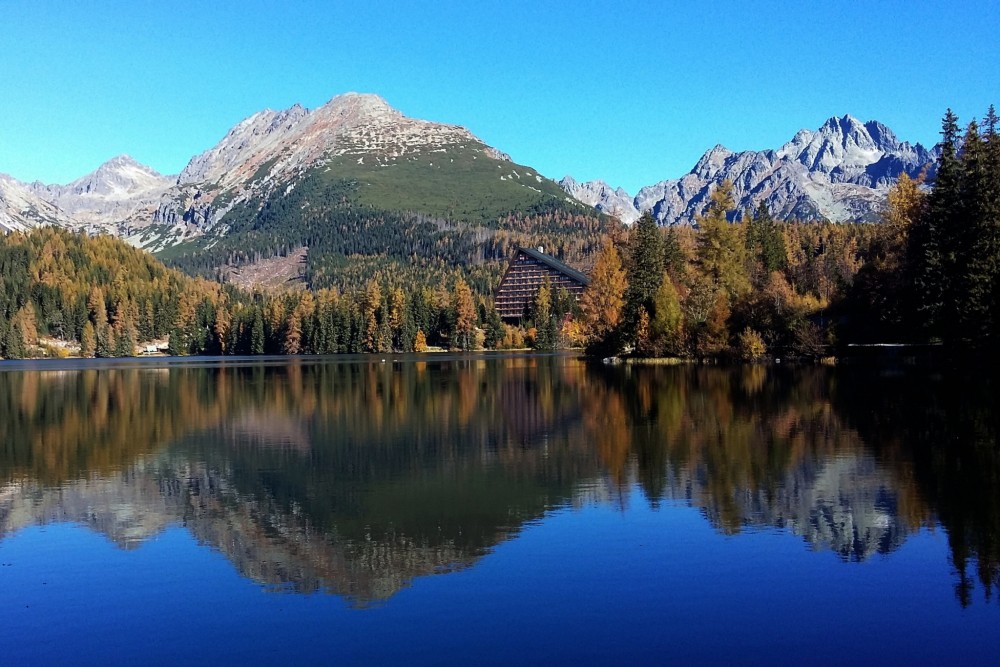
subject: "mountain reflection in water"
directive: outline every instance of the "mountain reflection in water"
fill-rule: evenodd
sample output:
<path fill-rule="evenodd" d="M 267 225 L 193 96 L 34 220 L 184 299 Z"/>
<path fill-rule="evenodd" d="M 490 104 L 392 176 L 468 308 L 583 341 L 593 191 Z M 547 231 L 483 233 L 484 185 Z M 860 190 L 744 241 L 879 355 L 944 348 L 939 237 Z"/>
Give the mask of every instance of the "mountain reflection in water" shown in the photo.
<path fill-rule="evenodd" d="M 918 529 L 942 525 L 949 539 L 958 600 L 967 606 L 979 587 L 988 599 L 1000 577 L 1000 475 L 993 385 L 955 385 L 943 377 L 881 376 L 860 370 L 819 368 L 603 367 L 567 357 L 508 356 L 333 360 L 293 360 L 284 365 L 207 364 L 202 367 L 97 367 L 72 371 L 24 370 L 0 373 L 0 421 L 6 430 L 0 464 L 0 540 L 27 525 L 76 522 L 100 532 L 124 549 L 134 548 L 170 525 L 183 525 L 196 539 L 224 554 L 244 576 L 277 590 L 333 592 L 360 604 L 388 598 L 418 576 L 463 569 L 551 509 L 588 503 L 628 504 L 630 493 L 642 493 L 652 504 L 681 502 L 697 508 L 723 534 L 774 527 L 800 535 L 812 549 L 832 551 L 848 562 L 891 553 Z"/>

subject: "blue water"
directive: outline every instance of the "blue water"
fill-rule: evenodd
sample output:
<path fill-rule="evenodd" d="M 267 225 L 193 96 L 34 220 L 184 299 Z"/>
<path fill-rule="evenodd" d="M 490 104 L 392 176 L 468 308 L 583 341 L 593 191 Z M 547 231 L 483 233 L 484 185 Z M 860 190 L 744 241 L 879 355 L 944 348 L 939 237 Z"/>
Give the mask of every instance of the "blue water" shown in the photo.
<path fill-rule="evenodd" d="M 652 511 L 646 503 L 633 502 L 627 511 L 605 506 L 557 510 L 502 544 L 472 569 L 420 579 L 385 603 L 358 610 L 337 596 L 276 594 L 241 577 L 223 557 L 194 541 L 182 527 L 171 527 L 135 551 L 123 551 L 87 529 L 66 524 L 29 528 L 0 544 L 3 583 L 1 636 L 7 664 L 263 663 L 560 664 L 656 663 L 747 664 L 801 663 L 992 664 L 997 652 L 993 637 L 999 618 L 995 605 L 977 605 L 957 613 L 949 573 L 945 535 L 922 530 L 891 556 L 845 565 L 830 554 L 807 551 L 799 538 L 771 530 L 722 539 L 694 509 L 670 505 Z"/>
<path fill-rule="evenodd" d="M 573 407 L 594 380 L 569 359 L 554 377 L 565 379 L 568 367 L 585 379 L 555 392 L 571 396 L 564 411 L 545 412 L 546 445 L 496 446 L 495 426 L 486 426 L 480 441 L 445 447 L 442 422 L 456 417 L 451 407 L 395 444 L 384 413 L 377 425 L 352 423 L 346 444 L 312 422 L 345 419 L 322 411 L 348 384 L 337 383 L 333 394 L 280 402 L 310 437 L 309 450 L 286 434 L 275 440 L 272 421 L 242 421 L 237 433 L 204 424 L 137 452 L 128 449 L 108 466 L 91 463 L 53 478 L 38 456 L 8 451 L 10 481 L 0 494 L 0 640 L 4 664 L 965 664 L 995 664 L 1000 606 L 980 582 L 962 604 L 949 530 L 936 516 L 937 506 L 918 488 L 898 488 L 893 466 L 912 466 L 841 433 L 852 444 L 834 447 L 837 457 L 872 456 L 880 490 L 876 510 L 892 495 L 887 514 L 864 520 L 869 468 L 858 465 L 840 478 L 839 503 L 863 529 L 879 536 L 898 505 L 916 504 L 922 519 L 881 538 L 884 548 L 855 544 L 848 558 L 820 538 L 806 539 L 808 520 L 822 528 L 822 519 L 794 516 L 796 503 L 747 501 L 754 492 L 775 498 L 794 489 L 741 483 L 734 473 L 724 491 L 701 479 L 688 453 L 664 460 L 668 470 L 691 475 L 654 498 L 636 480 L 645 447 L 634 443 L 623 481 L 617 481 L 609 456 L 590 458 L 602 446 L 600 433 L 576 430 L 582 417 Z M 774 473 L 781 479 L 806 479 L 818 495 L 831 460 L 806 457 Z M 371 565 L 389 584 L 358 584 L 368 561 L 352 550 L 367 542 L 379 544 L 385 562 Z M 476 496 L 460 508 L 441 497 L 466 497 L 469 482 L 505 498 L 498 508 Z M 719 525 L 719 507 L 733 498 L 751 508 L 736 525 Z M 517 367 L 515 386 L 529 381 L 532 396 L 553 378 Z M 733 446 L 741 437 L 731 430 L 727 453 L 764 452 L 762 441 Z M 280 575 L 259 573 L 250 559 L 279 558 Z M 430 385 L 449 385 L 456 369 L 444 364 Z M 436 568 L 405 564 L 435 554 L 448 554 Z M 481 388 L 477 407 L 493 415 L 490 390 Z M 316 399 L 318 409 L 307 418 L 291 407 Z M 392 543 L 384 526 L 411 536 L 415 542 Z M 271 409 L 275 404 L 250 400 L 226 405 Z M 359 473 L 361 451 L 378 461 Z M 466 422 L 456 433 L 469 438 L 477 432 Z M 719 463 L 704 464 L 712 480 Z M 752 458 L 749 471 L 768 467 Z M 659 434 L 666 416 L 652 419 Z M 180 383 L 185 395 L 198 387 Z M 505 371 L 487 381 L 510 379 Z M 395 470 L 382 481 L 380 469 Z"/>

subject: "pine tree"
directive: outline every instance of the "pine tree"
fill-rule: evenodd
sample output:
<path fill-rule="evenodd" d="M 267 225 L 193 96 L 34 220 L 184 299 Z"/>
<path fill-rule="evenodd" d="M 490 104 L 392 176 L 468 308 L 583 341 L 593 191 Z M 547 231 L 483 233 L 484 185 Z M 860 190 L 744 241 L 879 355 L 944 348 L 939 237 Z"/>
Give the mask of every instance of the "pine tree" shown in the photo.
<path fill-rule="evenodd" d="M 787 253 L 784 235 L 779 224 L 770 213 L 766 202 L 762 202 L 751 216 L 744 216 L 747 221 L 746 244 L 755 262 L 759 264 L 761 270 L 759 283 L 763 281 L 774 271 L 784 270 L 787 264 Z"/>
<path fill-rule="evenodd" d="M 484 347 L 491 349 L 497 349 L 504 337 L 504 327 L 498 311 L 491 305 L 487 310 L 485 322 L 486 336 L 485 334 Z"/>
<path fill-rule="evenodd" d="M 182 356 L 188 354 L 187 346 L 184 340 L 184 335 L 179 327 L 176 327 L 170 331 L 167 352 L 173 356 Z M 97 340 L 101 340 L 99 336 Z M 99 352 L 97 356 L 101 356 Z"/>
<path fill-rule="evenodd" d="M 957 152 L 960 139 L 957 116 L 948 108 L 942 122 L 942 139 L 938 146 L 940 151 L 933 190 L 928 198 L 927 210 L 912 227 L 908 243 L 907 262 L 912 272 L 913 296 L 915 323 L 933 338 L 944 335 L 944 321 L 947 315 L 945 302 L 954 297 L 954 284 L 955 240 L 961 237 L 961 201 L 960 197 L 961 167 Z"/>
<path fill-rule="evenodd" d="M 634 341 L 640 313 L 643 308 L 648 313 L 652 308 L 652 300 L 663 279 L 664 271 L 664 249 L 663 236 L 651 213 L 647 212 L 633 225 L 628 242 L 628 260 L 626 268 L 627 285 L 623 317 L 627 338 Z"/>
<path fill-rule="evenodd" d="M 988 169 L 987 147 L 980 136 L 976 122 L 972 120 L 967 127 L 961 158 L 962 171 L 959 192 L 962 203 L 963 222 L 962 233 L 955 251 L 954 295 L 959 327 L 953 338 L 963 337 L 977 342 L 993 328 L 990 319 L 994 284 L 997 272 L 996 220 L 991 218 L 989 199 L 992 186 Z"/>
<path fill-rule="evenodd" d="M 1000 266 L 1000 124 L 994 106 L 990 105 L 983 123 L 986 146 L 986 188 L 984 194 L 983 212 L 989 231 L 994 262 Z M 1000 278 L 996 278 L 994 282 L 990 299 L 990 305 L 992 326 L 990 333 L 994 341 L 1000 340 Z M 996 271 L 1000 272 L 999 266 Z"/>
<path fill-rule="evenodd" d="M 112 328 L 106 321 L 102 325 L 95 327 L 96 337 L 95 356 L 99 358 L 109 358 L 114 356 L 115 348 L 115 343 Z"/>
<path fill-rule="evenodd" d="M 250 328 L 250 348 L 249 353 L 253 355 L 260 355 L 264 354 L 265 346 L 265 328 L 263 316 L 260 308 L 255 306 L 253 309 L 253 315 Z"/>
<path fill-rule="evenodd" d="M 9 359 L 23 359 L 28 354 L 25 343 L 20 326 L 13 325 L 8 328 L 4 345 L 4 356 Z"/>
<path fill-rule="evenodd" d="M 674 226 L 670 226 L 666 230 L 663 237 L 664 270 L 668 276 L 675 280 L 681 280 L 686 272 L 686 259 L 682 250 L 677 230 Z"/>

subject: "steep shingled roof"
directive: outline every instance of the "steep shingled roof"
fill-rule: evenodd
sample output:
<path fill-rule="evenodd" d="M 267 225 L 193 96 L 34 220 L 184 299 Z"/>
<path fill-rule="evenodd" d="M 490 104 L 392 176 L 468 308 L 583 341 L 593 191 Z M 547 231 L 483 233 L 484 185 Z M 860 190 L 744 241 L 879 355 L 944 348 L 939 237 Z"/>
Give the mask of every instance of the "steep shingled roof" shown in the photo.
<path fill-rule="evenodd" d="M 536 249 L 525 247 L 519 247 L 518 250 L 556 270 L 568 276 L 574 280 L 588 287 L 590 283 L 589 278 L 580 272 L 557 260 L 551 256 L 544 253 Z"/>

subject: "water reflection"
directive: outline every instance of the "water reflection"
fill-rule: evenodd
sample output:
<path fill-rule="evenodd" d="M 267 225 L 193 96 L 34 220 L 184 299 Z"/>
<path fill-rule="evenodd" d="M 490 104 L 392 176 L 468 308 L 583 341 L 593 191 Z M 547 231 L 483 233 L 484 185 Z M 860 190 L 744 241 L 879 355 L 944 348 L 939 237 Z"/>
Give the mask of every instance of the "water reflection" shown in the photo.
<path fill-rule="evenodd" d="M 948 533 L 959 601 L 968 605 L 978 585 L 989 598 L 1000 573 L 1000 463 L 992 385 L 956 387 L 941 377 L 883 377 L 851 370 L 681 367 L 607 368 L 564 357 L 447 358 L 295 362 L 285 365 L 213 365 L 159 369 L 127 367 L 61 371 L 34 370 L 0 373 L 0 421 L 7 431 L 0 457 L 0 538 L 29 525 L 60 521 L 86 524 L 123 548 L 134 548 L 169 525 L 182 524 L 200 541 L 225 554 L 244 576 L 279 590 L 335 592 L 361 604 L 389 597 L 415 577 L 465 567 L 554 507 L 606 501 L 627 507 L 633 488 L 655 504 L 680 502 L 696 506 L 722 534 L 770 527 L 799 534 L 812 549 L 833 551 L 848 562 L 893 552 L 913 531 L 940 523 Z"/>

